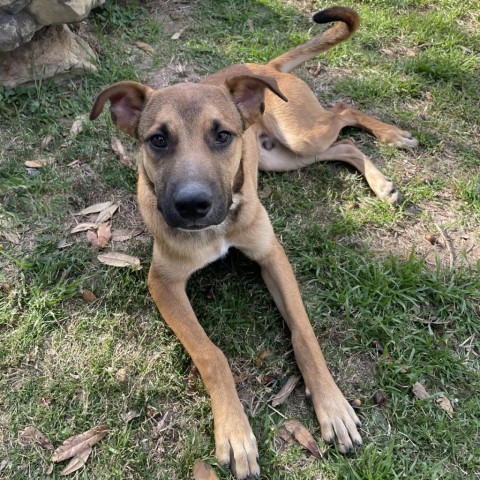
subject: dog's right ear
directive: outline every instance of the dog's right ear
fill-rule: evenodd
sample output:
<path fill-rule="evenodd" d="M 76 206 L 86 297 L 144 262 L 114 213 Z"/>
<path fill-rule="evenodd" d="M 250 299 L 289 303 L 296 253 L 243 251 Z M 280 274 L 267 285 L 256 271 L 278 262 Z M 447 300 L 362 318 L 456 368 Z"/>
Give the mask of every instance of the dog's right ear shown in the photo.
<path fill-rule="evenodd" d="M 112 85 L 103 90 L 98 96 L 95 101 L 90 114 L 90 119 L 93 120 L 97 118 L 103 110 L 105 103 L 109 100 L 110 106 L 111 118 L 118 129 L 127 134 L 134 137 L 136 136 L 136 130 L 139 119 L 147 98 L 152 91 L 151 87 L 132 81 L 123 81 Z"/>

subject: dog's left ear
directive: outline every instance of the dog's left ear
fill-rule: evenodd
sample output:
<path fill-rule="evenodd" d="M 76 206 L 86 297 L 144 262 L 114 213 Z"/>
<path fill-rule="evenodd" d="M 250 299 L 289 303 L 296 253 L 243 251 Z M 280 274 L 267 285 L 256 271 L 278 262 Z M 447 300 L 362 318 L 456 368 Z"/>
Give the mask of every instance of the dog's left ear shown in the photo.
<path fill-rule="evenodd" d="M 263 114 L 265 109 L 264 96 L 265 89 L 269 89 L 287 103 L 288 100 L 281 92 L 275 79 L 264 76 L 255 76 L 243 75 L 230 78 L 226 80 L 225 84 L 243 118 L 248 126 L 253 123 Z"/>

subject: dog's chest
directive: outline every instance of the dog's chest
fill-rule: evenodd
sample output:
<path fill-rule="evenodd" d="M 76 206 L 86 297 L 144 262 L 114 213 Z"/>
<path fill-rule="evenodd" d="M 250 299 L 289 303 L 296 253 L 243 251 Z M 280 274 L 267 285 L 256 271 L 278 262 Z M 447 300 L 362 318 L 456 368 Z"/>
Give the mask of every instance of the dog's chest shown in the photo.
<path fill-rule="evenodd" d="M 225 256 L 231 246 L 227 241 L 223 240 L 221 240 L 213 247 L 211 253 L 210 251 L 206 259 L 206 263 L 211 263 Z"/>

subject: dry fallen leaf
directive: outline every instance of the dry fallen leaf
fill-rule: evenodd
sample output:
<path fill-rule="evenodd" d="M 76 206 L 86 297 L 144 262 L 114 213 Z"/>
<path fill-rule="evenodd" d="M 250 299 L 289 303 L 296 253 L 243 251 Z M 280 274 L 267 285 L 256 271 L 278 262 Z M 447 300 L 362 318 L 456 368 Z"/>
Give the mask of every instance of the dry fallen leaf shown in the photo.
<path fill-rule="evenodd" d="M 121 164 L 133 169 L 137 169 L 136 168 L 135 162 L 131 160 L 129 156 L 127 155 L 124 147 L 121 141 L 117 137 L 113 136 L 111 138 L 111 145 L 112 149 L 118 156 Z"/>
<path fill-rule="evenodd" d="M 136 229 L 117 229 L 112 231 L 112 241 L 122 242 L 125 241 L 129 240 L 139 235 L 143 232 L 143 229 L 139 228 L 134 228 Z"/>
<path fill-rule="evenodd" d="M 20 244 L 20 238 L 18 234 L 11 232 L 1 232 L 1 235 L 13 244 L 16 245 Z"/>
<path fill-rule="evenodd" d="M 51 135 L 49 134 L 42 138 L 41 146 L 45 148 L 46 147 L 54 140 L 54 137 Z"/>
<path fill-rule="evenodd" d="M 268 354 L 267 350 L 263 349 L 262 349 L 257 356 L 255 361 L 256 365 L 258 368 L 262 365 L 264 360 L 267 356 Z"/>
<path fill-rule="evenodd" d="M 39 159 L 38 159 L 34 161 L 26 161 L 24 162 L 25 166 L 29 168 L 33 168 L 37 169 L 42 167 L 46 165 L 50 165 L 54 163 L 55 163 L 55 159 L 52 157 L 47 157 Z"/>
<path fill-rule="evenodd" d="M 97 299 L 97 298 L 90 290 L 84 289 L 83 289 L 81 293 L 82 297 L 83 300 L 88 303 L 92 303 L 96 301 Z"/>
<path fill-rule="evenodd" d="M 59 241 L 57 245 L 57 249 L 61 250 L 62 249 L 66 248 L 74 244 L 67 239 L 65 238 Z"/>
<path fill-rule="evenodd" d="M 41 399 L 39 403 L 40 407 L 48 407 L 52 405 L 53 401 L 53 399 L 51 395 L 47 395 Z"/>
<path fill-rule="evenodd" d="M 55 462 L 59 462 L 75 456 L 92 446 L 105 437 L 107 433 L 107 429 L 105 425 L 100 425 L 81 434 L 73 436 L 64 441 L 61 446 L 56 449 L 52 457 L 51 461 Z"/>
<path fill-rule="evenodd" d="M 26 428 L 20 432 L 20 440 L 22 444 L 26 446 L 31 445 L 35 443 L 39 444 L 42 448 L 50 450 L 53 449 L 53 446 L 47 437 L 39 430 L 35 427 L 30 426 Z"/>
<path fill-rule="evenodd" d="M 140 41 L 135 41 L 135 45 L 140 49 L 143 50 L 149 54 L 152 55 L 155 53 L 155 49 L 150 45 L 144 42 Z"/>
<path fill-rule="evenodd" d="M 60 474 L 65 476 L 70 474 L 78 470 L 84 466 L 86 462 L 92 451 L 92 449 L 90 446 L 80 452 L 74 457 L 70 461 Z"/>
<path fill-rule="evenodd" d="M 78 116 L 74 121 L 70 128 L 70 132 L 69 132 L 71 136 L 75 136 L 82 132 L 83 131 L 84 123 L 85 123 L 87 119 L 87 115 L 83 114 L 83 115 Z"/>
<path fill-rule="evenodd" d="M 87 215 L 95 213 L 98 213 L 104 210 L 113 204 L 114 203 L 110 201 L 108 202 L 104 202 L 95 204 L 88 207 L 73 215 Z"/>
<path fill-rule="evenodd" d="M 95 223 L 99 224 L 105 222 L 111 218 L 118 208 L 118 204 L 111 204 L 110 206 L 101 211 L 100 212 L 95 221 Z"/>
<path fill-rule="evenodd" d="M 24 164 L 26 167 L 31 168 L 41 168 L 42 166 L 42 164 L 36 161 L 25 161 Z"/>
<path fill-rule="evenodd" d="M 252 19 L 248 19 L 246 23 L 247 28 L 248 26 L 249 31 L 253 33 L 255 31 L 254 26 L 253 20 Z"/>
<path fill-rule="evenodd" d="M 285 428 L 280 428 L 277 432 L 277 436 L 281 439 L 288 444 L 290 444 L 294 443 L 294 441 L 292 437 L 287 431 Z"/>
<path fill-rule="evenodd" d="M 424 399 L 430 396 L 428 392 L 426 390 L 423 385 L 418 382 L 417 382 L 412 386 L 412 391 L 416 397 L 420 399 Z"/>
<path fill-rule="evenodd" d="M 116 372 L 115 376 L 118 382 L 123 383 L 127 380 L 127 373 L 125 368 L 121 368 Z"/>
<path fill-rule="evenodd" d="M 120 416 L 125 423 L 128 423 L 135 418 L 139 417 L 140 416 L 139 412 L 135 411 L 136 410 L 132 410 Z"/>
<path fill-rule="evenodd" d="M 383 48 L 379 50 L 388 57 L 390 57 L 390 58 L 395 56 L 394 52 L 391 49 Z"/>
<path fill-rule="evenodd" d="M 271 403 L 273 407 L 283 404 L 288 398 L 293 391 L 296 385 L 300 379 L 300 376 L 291 376 L 284 385 L 281 389 L 272 399 Z"/>
<path fill-rule="evenodd" d="M 187 26 L 185 26 L 178 31 L 173 34 L 171 38 L 173 40 L 178 40 L 183 32 L 188 28 L 188 24 Z"/>
<path fill-rule="evenodd" d="M 94 246 L 97 246 L 97 237 L 96 233 L 90 230 L 88 230 L 86 235 L 87 239 L 87 242 Z"/>
<path fill-rule="evenodd" d="M 438 405 L 445 411 L 446 411 L 450 418 L 452 418 L 454 412 L 453 407 L 449 399 L 446 397 L 442 395 L 443 396 L 440 396 L 435 400 Z"/>
<path fill-rule="evenodd" d="M 207 463 L 199 459 L 194 461 L 193 472 L 193 476 L 195 480 L 217 480 L 219 478 Z"/>
<path fill-rule="evenodd" d="M 313 437 L 303 424 L 302 425 L 298 420 L 288 420 L 284 425 L 285 429 L 305 448 L 314 456 L 318 459 L 321 459 L 323 455 Z"/>
<path fill-rule="evenodd" d="M 98 227 L 99 226 L 95 223 L 89 222 L 86 222 L 78 224 L 69 232 L 72 234 L 92 229 L 97 229 Z"/>
<path fill-rule="evenodd" d="M 109 223 L 101 223 L 98 228 L 97 235 L 97 244 L 99 248 L 103 248 L 106 247 L 112 236 Z"/>
<path fill-rule="evenodd" d="M 96 256 L 101 263 L 111 266 L 120 267 L 131 267 L 137 270 L 141 269 L 140 263 L 140 259 L 138 257 L 134 257 L 121 252 L 112 251 L 107 253 Z"/>

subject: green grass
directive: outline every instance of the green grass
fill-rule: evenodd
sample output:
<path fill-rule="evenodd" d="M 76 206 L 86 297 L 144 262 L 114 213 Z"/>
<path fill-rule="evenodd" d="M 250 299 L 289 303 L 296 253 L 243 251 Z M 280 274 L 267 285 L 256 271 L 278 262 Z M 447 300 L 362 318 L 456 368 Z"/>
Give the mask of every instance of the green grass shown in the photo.
<path fill-rule="evenodd" d="M 228 355 L 234 374 L 247 376 L 238 388 L 259 443 L 262 479 L 475 479 L 480 471 L 480 419 L 478 343 L 480 332 L 480 214 L 479 67 L 480 62 L 479 9 L 475 1 L 382 0 L 342 3 L 356 8 L 362 16 L 362 26 L 353 38 L 297 71 L 328 105 L 340 97 L 369 113 L 413 131 L 421 143 L 415 152 L 400 151 L 380 145 L 368 135 L 349 128 L 345 133 L 395 181 L 407 199 L 396 209 L 374 198 L 359 174 L 340 164 L 317 165 L 298 172 L 260 175 L 259 190 L 272 189 L 264 203 L 297 274 L 305 304 L 333 374 L 348 398 L 361 398 L 364 448 L 346 458 L 329 447 L 320 463 L 296 445 L 286 445 L 275 436 L 286 417 L 298 417 L 320 442 L 319 427 L 300 385 L 278 415 L 267 403 L 287 376 L 297 373 L 287 331 L 261 280 L 259 269 L 237 252 L 194 275 L 188 287 L 189 298 L 210 337 Z M 21 445 L 20 433 L 26 426 L 35 425 L 57 446 L 69 436 L 105 422 L 110 434 L 95 447 L 85 469 L 72 476 L 76 478 L 140 479 L 189 479 L 195 458 L 204 458 L 223 479 L 231 476 L 215 462 L 210 403 L 200 379 L 188 387 L 189 358 L 157 312 L 145 286 L 152 241 L 144 234 L 124 245 L 128 253 L 141 257 L 142 270 L 134 271 L 101 266 L 82 235 L 68 236 L 75 212 L 98 201 L 112 200 L 121 203 L 112 226 L 130 225 L 139 215 L 134 203 L 135 173 L 119 164 L 110 147 L 110 137 L 115 131 L 105 115 L 72 139 L 68 126 L 80 115 L 88 113 L 95 95 L 106 85 L 124 79 L 140 81 L 169 64 L 189 64 L 202 76 L 237 61 L 264 62 L 308 38 L 320 28 L 309 23 L 310 3 L 273 0 L 216 2 L 201 0 L 182 21 L 190 27 L 174 42 L 154 11 L 138 5 L 122 6 L 110 2 L 95 11 L 89 20 L 98 40 L 99 72 L 61 85 L 41 81 L 34 88 L 0 89 L 0 254 L 0 305 L 0 478 L 19 479 L 60 478 L 60 466 L 47 478 L 50 453 L 35 445 Z M 425 233 L 438 234 L 437 225 L 449 237 L 455 258 L 454 269 L 449 268 L 449 251 L 425 242 Z M 53 156 L 55 162 L 33 176 L 26 171 L 24 161 Z M 449 398 L 454 408 L 452 419 L 435 403 L 440 394 Z M 418 380 L 433 397 L 418 401 L 410 389 Z M 152 58 L 131 46 L 138 40 L 152 44 L 157 52 Z M 89 305 L 80 298 L 82 288 L 93 291 L 99 300 Z M 134 409 L 140 415 L 127 424 L 121 416 Z M 57 244 L 63 238 L 73 239 L 73 245 L 60 251 Z M 379 390 L 388 400 L 377 406 L 372 397 Z M 385 353 L 377 353 L 371 341 L 380 339 Z M 255 360 L 262 349 L 268 353 L 260 367 Z M 267 376 L 279 380 L 272 387 L 263 383 Z M 318 77 L 311 74 L 320 61 L 323 67 Z M 46 147 L 41 142 L 47 134 L 54 138 Z M 134 143 L 122 137 L 131 153 Z M 214 299 L 204 293 L 213 286 Z M 19 244 L 7 239 L 16 233 Z"/>

